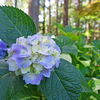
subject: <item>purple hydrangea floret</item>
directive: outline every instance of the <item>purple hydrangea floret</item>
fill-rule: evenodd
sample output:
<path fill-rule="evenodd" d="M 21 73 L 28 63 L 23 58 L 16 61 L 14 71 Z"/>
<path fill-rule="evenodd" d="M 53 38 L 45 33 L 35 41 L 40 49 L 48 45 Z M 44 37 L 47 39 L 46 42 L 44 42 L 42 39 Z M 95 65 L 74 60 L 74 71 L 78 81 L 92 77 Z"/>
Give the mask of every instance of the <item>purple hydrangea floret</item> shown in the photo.
<path fill-rule="evenodd" d="M 58 68 L 60 61 L 60 55 L 61 51 L 59 47 L 57 46 L 55 41 L 50 37 L 48 36 L 44 36 L 38 33 L 37 34 L 32 36 L 28 36 L 28 38 L 21 37 L 16 39 L 16 43 L 14 44 L 12 44 L 11 48 L 8 49 L 9 59 L 8 58 L 7 62 L 9 65 L 9 71 L 15 71 L 16 76 L 17 75 L 21 75 L 23 76 L 23 80 L 25 80 L 26 84 L 32 84 L 39 85 L 41 81 L 44 78 L 42 77 L 46 77 L 49 78 L 51 73 L 54 69 L 55 67 Z"/>
<path fill-rule="evenodd" d="M 4 58 L 6 54 L 7 48 L 7 44 L 5 43 L 0 39 L 0 59 Z"/>

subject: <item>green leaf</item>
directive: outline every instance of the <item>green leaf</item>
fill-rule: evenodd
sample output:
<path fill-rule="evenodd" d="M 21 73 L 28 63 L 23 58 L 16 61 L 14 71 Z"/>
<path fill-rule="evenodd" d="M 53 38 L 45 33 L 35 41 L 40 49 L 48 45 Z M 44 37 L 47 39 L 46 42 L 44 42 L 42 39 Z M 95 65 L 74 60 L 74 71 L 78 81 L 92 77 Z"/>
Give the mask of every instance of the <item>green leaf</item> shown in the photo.
<path fill-rule="evenodd" d="M 98 94 L 94 92 L 92 92 L 92 95 L 96 98 L 98 99 L 96 100 L 99 100 L 100 98 L 100 94 Z"/>
<path fill-rule="evenodd" d="M 81 81 L 78 74 L 80 74 L 77 72 L 79 72 L 77 68 L 65 60 L 61 59 L 61 62 L 59 67 L 54 70 L 51 74 L 50 78 L 44 78 L 41 82 L 40 86 L 39 84 L 40 89 L 44 95 L 45 95 L 48 100 L 78 100 L 79 96 L 80 98 L 81 88 Z"/>
<path fill-rule="evenodd" d="M 70 38 L 63 36 L 58 36 L 54 39 L 56 43 L 60 48 L 62 51 L 62 47 L 71 43 L 71 42 Z"/>
<path fill-rule="evenodd" d="M 77 64 L 77 67 L 83 75 L 83 76 L 87 76 L 86 75 L 88 72 L 88 68 L 87 67 L 83 67 L 85 66 L 81 64 Z"/>
<path fill-rule="evenodd" d="M 69 32 L 73 31 L 72 30 L 72 26 L 70 25 L 66 25 L 65 27 L 66 33 Z"/>
<path fill-rule="evenodd" d="M 57 23 L 54 24 L 59 28 L 62 33 L 66 33 L 66 29 L 61 25 L 63 24 Z"/>
<path fill-rule="evenodd" d="M 9 6 L 0 6 L 0 38 L 4 41 L 9 45 L 12 45 L 10 44 L 15 43 L 16 39 L 17 38 L 23 36 L 27 37 L 28 35 L 32 35 L 36 33 L 36 28 L 34 23 L 32 19 L 26 14 L 22 11 L 17 8 L 16 8 Z"/>
<path fill-rule="evenodd" d="M 63 46 L 62 49 L 62 53 L 69 53 L 73 54 L 77 56 L 77 52 L 78 52 L 76 45 L 72 44 L 68 44 L 70 45 Z"/>
<path fill-rule="evenodd" d="M 39 100 L 40 98 L 41 93 L 39 89 L 38 90 L 38 86 L 34 85 L 25 85 L 12 99 L 10 100 Z"/>
<path fill-rule="evenodd" d="M 80 28 L 73 28 L 71 32 L 75 34 L 76 33 L 80 32 L 84 29 Z"/>
<path fill-rule="evenodd" d="M 93 48 L 95 46 L 89 45 L 84 45 L 84 48 Z"/>
<path fill-rule="evenodd" d="M 58 27 L 58 28 L 63 34 L 71 39 L 71 41 L 78 41 L 78 36 L 77 36 L 71 32 L 66 32 L 66 29 L 59 23 L 54 24 Z M 68 27 L 67 25 L 66 27 Z M 70 27 L 70 26 L 69 25 L 69 27 Z"/>
<path fill-rule="evenodd" d="M 88 83 L 90 87 L 91 87 L 93 91 L 100 90 L 100 79 L 92 78 Z"/>
<path fill-rule="evenodd" d="M 25 84 L 21 76 L 16 77 L 14 73 L 9 71 L 8 70 L 8 66 L 6 62 L 1 62 L 0 60 L 0 100 L 10 100 L 12 96 L 16 94 L 23 86 Z"/>
<path fill-rule="evenodd" d="M 69 33 L 74 33 L 74 34 L 78 32 L 80 32 L 84 29 L 80 28 L 72 28 L 72 26 L 71 25 L 67 25 L 65 26 L 66 32 L 66 33 L 71 32 Z"/>
<path fill-rule="evenodd" d="M 84 61 L 82 60 L 78 60 L 86 67 L 90 66 L 91 60 Z"/>
<path fill-rule="evenodd" d="M 71 41 L 78 41 L 79 37 L 76 35 L 70 32 L 68 33 L 63 34 L 71 39 Z"/>
<path fill-rule="evenodd" d="M 70 62 L 71 63 L 72 63 L 72 59 L 70 55 L 68 54 L 62 54 L 64 53 L 60 54 L 60 58 L 64 59 Z"/>

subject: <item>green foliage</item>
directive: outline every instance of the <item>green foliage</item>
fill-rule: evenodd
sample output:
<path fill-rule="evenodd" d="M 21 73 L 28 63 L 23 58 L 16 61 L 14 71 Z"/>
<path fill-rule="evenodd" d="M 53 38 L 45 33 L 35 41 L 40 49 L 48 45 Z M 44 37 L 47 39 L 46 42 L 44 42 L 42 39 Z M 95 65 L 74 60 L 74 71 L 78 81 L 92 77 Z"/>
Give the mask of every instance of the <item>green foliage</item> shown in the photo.
<path fill-rule="evenodd" d="M 64 35 L 65 36 L 57 36 L 54 39 L 61 50 L 61 62 L 58 68 L 55 68 L 52 72 L 50 78 L 43 78 L 39 86 L 31 85 L 26 85 L 23 80 L 21 76 L 15 76 L 15 73 L 11 72 L 8 70 L 8 66 L 5 60 L 0 61 L 0 100 L 43 100 L 72 100 L 99 100 L 100 96 L 100 85 L 99 87 L 100 81 L 100 41 L 98 40 L 93 41 L 89 44 L 86 45 L 85 40 L 86 40 L 84 36 L 80 33 L 83 30 L 80 28 L 73 28 L 69 25 L 64 28 L 61 24 L 57 23 L 56 24 L 56 25 Z M 4 41 L 9 45 L 10 45 L 15 42 L 16 38 L 23 36 L 28 37 L 26 36 L 32 35 L 36 33 L 36 30 L 35 25 L 31 18 L 17 8 L 10 7 L 6 6 L 7 7 L 0 7 L 0 38 Z M 79 37 L 74 34 L 79 33 Z"/>
<path fill-rule="evenodd" d="M 77 56 L 77 52 L 78 52 L 77 48 L 75 44 L 68 44 L 70 45 L 63 46 L 62 49 L 62 53 L 69 53 L 73 54 Z"/>
<path fill-rule="evenodd" d="M 16 39 L 17 38 L 21 36 L 23 36 L 27 37 L 28 35 L 32 35 L 36 33 L 36 30 L 35 25 L 31 18 L 26 14 L 22 11 L 17 8 L 15 8 L 8 6 L 4 6 L 0 7 L 0 38 L 4 41 L 9 45 L 12 45 L 10 44 L 15 43 Z"/>
<path fill-rule="evenodd" d="M 62 53 L 65 53 L 69 55 L 67 56 L 63 54 L 61 57 L 64 59 L 65 59 L 70 62 L 77 67 L 82 74 L 84 75 L 81 76 L 80 74 L 81 78 L 81 82 L 82 92 L 80 96 L 80 99 L 78 100 L 100 100 L 97 98 L 100 98 L 99 91 L 100 77 L 99 73 L 100 75 L 100 42 L 99 40 L 95 40 L 90 43 L 92 44 L 87 44 L 86 46 L 85 37 L 81 34 L 79 34 L 79 39 L 75 41 L 77 41 L 78 42 L 71 41 L 71 37 L 65 35 L 66 34 L 72 30 L 72 27 L 68 26 L 67 25 L 64 29 L 63 26 L 60 24 L 58 24 L 58 26 L 63 33 L 64 31 L 64 37 L 60 37 L 59 42 L 56 40 L 59 38 L 57 37 L 56 36 L 55 41 L 57 41 L 57 45 L 58 44 L 61 44 L 60 40 L 62 39 L 63 40 L 68 38 L 68 42 L 69 40 L 68 44 L 66 43 L 67 41 L 63 42 L 62 43 L 64 45 L 58 45 L 61 47 Z M 68 31 L 66 30 L 65 32 L 65 28 L 66 28 L 70 29 Z M 88 79 L 90 79 L 86 82 L 85 78 Z M 70 60 L 68 60 L 68 56 L 69 58 Z M 91 78 L 94 77 L 96 78 Z M 88 84 L 86 83 L 88 82 Z M 71 56 L 71 59 L 70 58 Z"/>
<path fill-rule="evenodd" d="M 33 85 L 25 85 L 12 99 L 10 100 L 39 100 L 41 93 L 38 87 L 39 86 Z"/>
<path fill-rule="evenodd" d="M 80 74 L 82 73 L 79 73 L 78 69 L 74 66 L 70 64 L 70 63 L 65 60 L 61 59 L 61 62 L 59 68 L 55 69 L 55 71 L 53 71 L 51 76 L 50 78 L 46 78 L 42 81 L 40 85 L 40 89 L 45 96 L 46 96 L 48 100 L 54 100 L 56 99 L 59 100 L 57 99 L 62 100 L 77 100 L 79 98 L 81 91 L 81 85 Z"/>
<path fill-rule="evenodd" d="M 23 87 L 25 83 L 24 82 L 21 76 L 16 77 L 14 73 L 13 72 L 9 72 L 8 70 L 8 66 L 6 62 L 4 62 L 0 61 L 0 100 L 10 100 L 12 97 L 14 95 Z"/>
<path fill-rule="evenodd" d="M 69 37 L 72 41 L 77 41 L 79 37 L 74 34 L 80 32 L 84 29 L 80 28 L 72 28 L 72 26 L 68 25 L 70 26 L 65 26 L 65 28 L 59 23 L 54 24 L 57 26 L 64 35 L 65 36 Z"/>

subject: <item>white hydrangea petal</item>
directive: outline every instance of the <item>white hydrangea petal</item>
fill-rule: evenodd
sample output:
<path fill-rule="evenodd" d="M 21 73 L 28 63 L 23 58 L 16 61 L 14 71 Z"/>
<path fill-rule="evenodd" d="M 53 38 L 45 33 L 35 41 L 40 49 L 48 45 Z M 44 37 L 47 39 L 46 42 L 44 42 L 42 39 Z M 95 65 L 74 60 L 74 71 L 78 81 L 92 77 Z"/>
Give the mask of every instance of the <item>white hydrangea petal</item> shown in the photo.
<path fill-rule="evenodd" d="M 33 45 L 32 48 L 32 52 L 35 53 L 40 49 L 40 46 L 38 45 Z"/>
<path fill-rule="evenodd" d="M 14 71 L 18 70 L 18 68 L 16 62 L 10 58 L 9 58 L 7 62 L 9 65 L 9 71 Z"/>
<path fill-rule="evenodd" d="M 42 40 L 42 42 L 46 42 L 48 38 L 47 36 L 44 36 Z"/>
<path fill-rule="evenodd" d="M 24 74 L 25 74 L 30 71 L 30 66 L 26 68 L 22 67 L 21 68 L 21 73 Z"/>
<path fill-rule="evenodd" d="M 33 66 L 38 72 L 42 71 L 44 67 L 41 65 L 37 63 L 34 63 Z"/>
<path fill-rule="evenodd" d="M 18 70 L 16 70 L 15 73 L 16 76 L 21 75 L 21 72 Z"/>
<path fill-rule="evenodd" d="M 31 62 L 32 60 L 33 64 L 38 57 L 38 54 L 37 53 L 32 56 L 31 57 Z"/>

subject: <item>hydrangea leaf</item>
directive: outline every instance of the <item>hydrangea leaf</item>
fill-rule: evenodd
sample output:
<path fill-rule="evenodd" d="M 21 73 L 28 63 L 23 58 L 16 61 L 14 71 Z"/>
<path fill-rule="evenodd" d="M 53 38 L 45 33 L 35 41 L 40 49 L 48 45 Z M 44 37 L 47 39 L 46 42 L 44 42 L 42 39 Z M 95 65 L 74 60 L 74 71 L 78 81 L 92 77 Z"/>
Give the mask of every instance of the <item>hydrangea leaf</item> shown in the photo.
<path fill-rule="evenodd" d="M 60 56 L 60 58 L 64 59 L 70 62 L 71 63 L 72 63 L 72 59 L 70 55 L 69 54 L 65 54 L 63 52 Z"/>
<path fill-rule="evenodd" d="M 62 49 L 62 53 L 70 53 L 75 55 L 76 56 L 77 56 L 78 50 L 75 44 L 68 44 L 70 45 L 63 46 Z"/>
<path fill-rule="evenodd" d="M 60 48 L 62 51 L 62 47 L 71 43 L 72 43 L 69 37 L 62 36 L 58 36 L 53 40 L 55 40 L 57 44 Z"/>
<path fill-rule="evenodd" d="M 80 96 L 80 94 L 82 90 L 81 86 L 81 82 L 80 78 L 78 74 L 79 72 L 77 68 L 69 63 L 68 61 L 61 59 L 61 62 L 59 68 L 55 69 L 52 73 L 50 78 L 45 78 L 42 80 L 40 86 L 39 84 L 40 89 L 44 95 L 45 95 L 48 100 L 78 100 L 78 99 Z"/>
<path fill-rule="evenodd" d="M 26 36 L 30 35 L 36 34 L 36 28 L 34 23 L 32 19 L 26 14 L 22 11 L 17 8 L 16 8 L 9 6 L 0 6 L 0 38 L 9 45 L 10 45 L 16 41 L 16 37 L 17 38 L 21 36 L 23 36 L 28 37 Z"/>
<path fill-rule="evenodd" d="M 16 77 L 14 73 L 15 72 L 9 72 L 8 69 L 8 64 L 5 62 L 1 62 L 0 60 L 0 100 L 10 100 L 13 95 L 14 95 L 23 87 L 24 83 L 24 82 L 21 76 Z"/>
<path fill-rule="evenodd" d="M 37 85 L 25 85 L 12 99 L 10 100 L 39 100 L 40 98 L 41 93 L 40 90 L 39 90 Z"/>

